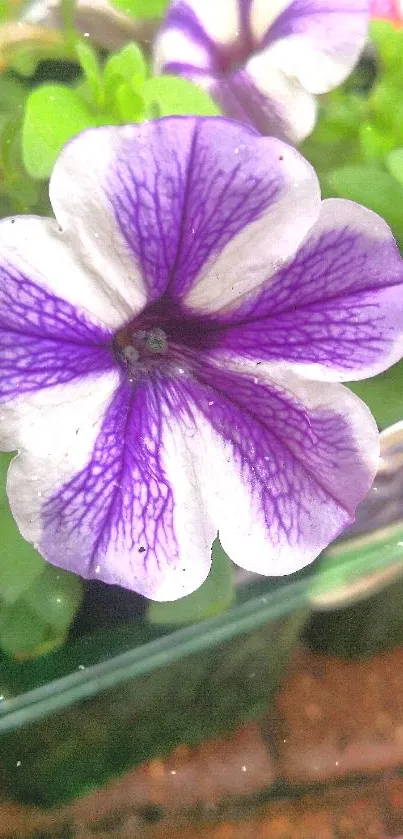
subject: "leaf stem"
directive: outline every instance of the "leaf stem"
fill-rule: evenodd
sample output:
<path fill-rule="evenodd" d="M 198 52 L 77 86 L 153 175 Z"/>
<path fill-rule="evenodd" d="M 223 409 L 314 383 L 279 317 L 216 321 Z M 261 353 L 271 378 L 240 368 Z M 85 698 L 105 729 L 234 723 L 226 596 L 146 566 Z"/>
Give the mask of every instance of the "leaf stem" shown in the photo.
<path fill-rule="evenodd" d="M 76 0 L 61 0 L 60 10 L 64 35 L 66 43 L 69 47 L 73 47 L 78 37 L 75 25 L 75 12 Z"/>

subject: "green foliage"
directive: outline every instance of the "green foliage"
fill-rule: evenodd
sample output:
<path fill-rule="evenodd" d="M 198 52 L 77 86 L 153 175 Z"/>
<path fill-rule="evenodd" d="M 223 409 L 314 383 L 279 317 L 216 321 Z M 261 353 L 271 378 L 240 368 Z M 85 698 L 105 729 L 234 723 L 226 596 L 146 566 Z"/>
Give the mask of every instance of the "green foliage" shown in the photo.
<path fill-rule="evenodd" d="M 399 183 L 403 188 L 403 148 L 399 148 L 394 150 L 388 154 L 385 161 L 387 167 L 389 171 Z"/>
<path fill-rule="evenodd" d="M 106 98 L 113 102 L 114 91 L 119 82 L 126 81 L 132 85 L 134 91 L 138 91 L 144 83 L 148 75 L 148 67 L 142 52 L 136 43 L 129 43 L 119 52 L 112 54 L 106 61 L 103 74 L 103 82 Z"/>
<path fill-rule="evenodd" d="M 172 114 L 189 114 L 212 115 L 220 112 L 207 93 L 185 80 L 173 77 L 150 78 L 147 63 L 138 45 L 129 42 L 121 51 L 108 57 L 102 69 L 96 51 L 89 43 L 78 41 L 75 48 L 84 76 L 73 88 L 58 84 L 45 84 L 32 90 L 27 98 L 22 129 L 22 150 L 25 169 L 34 181 L 49 178 L 56 159 L 64 144 L 75 135 L 88 128 L 102 125 L 135 123 L 145 119 Z"/>
<path fill-rule="evenodd" d="M 369 407 L 375 418 L 380 428 L 384 429 L 403 418 L 403 362 L 401 361 L 381 374 L 373 378 L 348 384 L 350 389 L 354 391 Z"/>
<path fill-rule="evenodd" d="M 316 564 L 315 573 L 308 580 L 311 600 L 314 606 L 324 609 L 345 606 L 360 599 L 364 599 L 401 575 L 403 570 L 403 529 L 400 522 L 362 535 L 331 544 Z M 401 625 L 401 616 L 399 612 L 399 622 Z M 388 571 L 393 573 L 388 578 Z"/>
<path fill-rule="evenodd" d="M 319 173 L 330 170 L 335 166 L 339 166 L 341 161 L 359 162 L 361 157 L 357 137 L 358 128 L 367 117 L 368 113 L 368 104 L 366 99 L 355 92 L 351 93 L 341 87 L 320 102 L 318 123 L 314 132 L 301 147 L 301 151 L 313 164 Z"/>
<path fill-rule="evenodd" d="M 77 41 L 76 48 L 76 53 L 85 79 L 88 85 L 90 100 L 94 102 L 98 107 L 102 107 L 104 95 L 103 92 L 103 80 L 102 73 L 98 57 L 96 52 L 88 42 L 82 41 Z"/>
<path fill-rule="evenodd" d="M 370 32 L 371 38 L 376 48 L 377 54 L 381 69 L 381 75 L 386 80 L 389 87 L 394 87 L 401 88 L 403 81 L 403 67 L 402 60 L 403 38 L 403 29 L 394 26 L 386 21 L 379 20 L 375 20 L 371 22 Z"/>
<path fill-rule="evenodd" d="M 139 19 L 157 19 L 163 16 L 168 5 L 169 0 L 112 0 L 114 6 L 129 16 Z"/>
<path fill-rule="evenodd" d="M 82 599 L 82 582 L 73 575 L 48 565 L 34 548 L 21 536 L 9 508 L 5 490 L 5 482 L 8 465 L 12 455 L 0 453 L 0 648 L 12 657 L 23 658 L 34 657 L 57 646 L 63 641 Z"/>
<path fill-rule="evenodd" d="M 185 79 L 173 76 L 166 75 L 159 77 L 154 77 L 146 80 L 143 89 L 146 118 L 151 119 L 157 116 L 161 117 L 171 115 L 189 115 L 194 114 L 206 116 L 215 116 L 220 114 L 220 110 L 207 93 Z"/>
<path fill-rule="evenodd" d="M 318 171 L 324 195 L 337 195 L 353 199 L 377 211 L 388 221 L 400 245 L 403 246 L 403 227 L 402 200 L 403 172 L 401 152 L 403 148 L 403 29 L 395 29 L 387 22 L 377 21 L 372 24 L 371 31 L 376 54 L 377 70 L 373 84 L 369 86 L 369 90 L 362 86 L 362 79 L 354 85 L 354 74 L 345 85 L 322 99 L 317 127 L 314 133 L 303 145 L 302 150 Z"/>
<path fill-rule="evenodd" d="M 82 596 L 82 585 L 80 580 L 74 575 L 50 565 L 45 565 L 42 574 L 28 590 L 25 595 L 24 602 L 30 610 L 34 614 L 57 634 L 64 634 L 72 621 L 80 604 Z"/>
<path fill-rule="evenodd" d="M 23 596 L 38 576 L 42 574 L 44 567 L 44 561 L 29 543 L 23 539 L 11 514 L 7 505 L 3 503 L 0 509 L 0 530 L 1 534 L 0 551 L 0 600 L 10 606 Z"/>
<path fill-rule="evenodd" d="M 347 165 L 333 170 L 327 174 L 325 180 L 329 187 L 328 192 L 363 204 L 383 216 L 393 229 L 396 237 L 403 243 L 403 188 L 393 176 L 380 166 L 360 164 L 362 165 Z"/>
<path fill-rule="evenodd" d="M 40 179 L 49 177 L 57 157 L 65 143 L 75 135 L 87 128 L 96 126 L 97 120 L 81 97 L 73 90 L 60 85 L 44 85 L 33 90 L 28 99 L 26 108 L 22 134 L 24 164 L 31 177 Z"/>

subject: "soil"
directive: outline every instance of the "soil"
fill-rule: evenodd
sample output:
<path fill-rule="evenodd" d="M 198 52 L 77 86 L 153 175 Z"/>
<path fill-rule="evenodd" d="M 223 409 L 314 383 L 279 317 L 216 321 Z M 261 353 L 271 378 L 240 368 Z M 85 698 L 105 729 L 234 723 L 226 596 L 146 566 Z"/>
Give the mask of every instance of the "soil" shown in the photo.
<path fill-rule="evenodd" d="M 295 656 L 274 707 L 263 718 L 227 736 L 213 739 L 194 749 L 180 747 L 165 761 L 153 761 L 112 782 L 106 787 L 65 807 L 50 812 L 24 807 L 6 800 L 0 801 L 0 839 L 200 839 L 325 839 L 403 839 L 403 648 L 356 661 L 346 661 L 300 648 Z"/>

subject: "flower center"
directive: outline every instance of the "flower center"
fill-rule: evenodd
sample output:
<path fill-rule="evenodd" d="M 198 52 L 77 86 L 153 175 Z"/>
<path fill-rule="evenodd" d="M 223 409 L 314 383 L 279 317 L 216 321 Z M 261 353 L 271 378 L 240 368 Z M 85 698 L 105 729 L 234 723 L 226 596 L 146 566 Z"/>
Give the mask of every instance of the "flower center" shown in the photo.
<path fill-rule="evenodd" d="M 166 333 L 160 327 L 151 327 L 153 328 L 135 330 L 125 329 L 116 335 L 114 343 L 114 347 L 117 358 L 127 370 L 130 379 L 136 378 L 141 375 L 151 372 L 160 362 L 162 357 L 166 355 L 168 350 L 168 342 Z"/>
<path fill-rule="evenodd" d="M 143 329 L 133 332 L 132 336 L 132 342 L 131 347 L 138 353 L 139 357 L 143 357 L 144 359 L 149 356 L 160 355 L 166 354 L 168 347 L 167 337 L 165 332 L 159 327 L 154 327 L 148 330 Z"/>

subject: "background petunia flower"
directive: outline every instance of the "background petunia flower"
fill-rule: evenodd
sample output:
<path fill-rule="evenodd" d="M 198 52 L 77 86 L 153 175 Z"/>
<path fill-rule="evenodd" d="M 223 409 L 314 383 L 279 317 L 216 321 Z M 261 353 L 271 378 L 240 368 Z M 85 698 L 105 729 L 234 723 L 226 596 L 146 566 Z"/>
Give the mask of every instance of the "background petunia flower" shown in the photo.
<path fill-rule="evenodd" d="M 183 75 L 207 89 L 226 115 L 252 125 L 262 134 L 272 135 L 296 143 L 305 138 L 314 128 L 317 107 L 315 95 L 325 93 L 340 84 L 352 70 L 365 43 L 368 18 L 368 0 L 253 0 L 172 0 L 165 22 L 154 43 L 155 71 Z"/>
<path fill-rule="evenodd" d="M 403 23 L 403 4 L 402 0 L 370 0 L 370 14 L 372 18 L 388 20 L 396 26 L 401 26 Z"/>
<path fill-rule="evenodd" d="M 195 590 L 208 575 L 212 542 L 218 530 L 224 548 L 239 566 L 268 575 L 287 574 L 309 563 L 354 517 L 356 505 L 368 491 L 376 471 L 379 449 L 377 428 L 366 406 L 339 382 L 376 374 L 403 354 L 403 266 L 389 228 L 377 215 L 351 202 L 335 199 L 321 203 L 317 178 L 311 166 L 291 147 L 222 118 L 177 117 L 133 126 L 98 128 L 82 133 L 64 149 L 53 171 L 49 192 L 57 220 L 22 216 L 0 222 L 0 425 L 2 448 L 21 451 L 8 469 L 9 502 L 22 532 L 54 565 L 129 588 L 155 599 L 174 599 Z"/>

